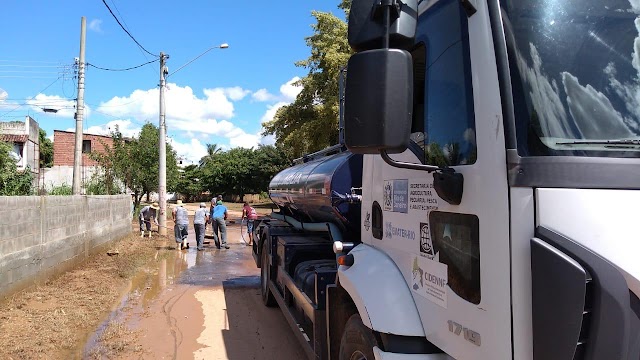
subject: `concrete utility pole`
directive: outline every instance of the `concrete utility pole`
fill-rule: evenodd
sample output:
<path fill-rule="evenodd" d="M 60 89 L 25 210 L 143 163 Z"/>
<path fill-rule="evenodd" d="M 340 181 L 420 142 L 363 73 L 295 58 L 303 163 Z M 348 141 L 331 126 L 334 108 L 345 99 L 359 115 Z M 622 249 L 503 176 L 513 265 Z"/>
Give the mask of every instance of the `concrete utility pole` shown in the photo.
<path fill-rule="evenodd" d="M 158 187 L 160 211 L 159 216 L 159 235 L 166 235 L 166 182 L 166 133 L 165 110 L 165 101 L 164 97 L 165 87 L 165 76 L 169 73 L 164 61 L 170 57 L 162 51 L 160 54 L 160 70 L 159 113 L 159 185 Z"/>
<path fill-rule="evenodd" d="M 74 195 L 81 195 L 81 174 L 82 156 L 83 134 L 84 93 L 85 57 L 86 22 L 86 18 L 82 16 L 81 22 L 80 53 L 78 63 L 78 88 L 75 120 L 76 118 L 75 144 L 74 161 L 73 174 L 72 191 Z"/>

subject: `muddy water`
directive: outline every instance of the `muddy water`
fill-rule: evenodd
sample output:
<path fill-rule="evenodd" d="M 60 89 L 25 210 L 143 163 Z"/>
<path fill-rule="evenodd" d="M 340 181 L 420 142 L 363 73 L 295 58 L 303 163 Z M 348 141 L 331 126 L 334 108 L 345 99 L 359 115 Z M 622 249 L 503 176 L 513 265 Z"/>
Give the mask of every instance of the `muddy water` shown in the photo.
<path fill-rule="evenodd" d="M 260 303 L 259 288 L 260 278 L 249 248 L 242 243 L 239 224 L 228 226 L 228 242 L 232 249 L 216 249 L 212 239 L 206 239 L 205 251 L 196 251 L 193 230 L 189 229 L 190 249 L 181 251 L 172 249 L 175 245 L 172 241 L 158 250 L 158 267 L 140 272 L 132 280 L 130 286 L 111 314 L 90 338 L 82 352 L 82 357 L 86 359 L 98 344 L 100 336 L 110 322 L 115 321 L 123 323 L 130 329 L 138 332 L 137 343 L 145 352 L 133 354 L 121 353 L 118 358 L 171 359 L 183 358 L 214 359 L 302 359 L 304 355 L 279 310 L 266 308 Z"/>

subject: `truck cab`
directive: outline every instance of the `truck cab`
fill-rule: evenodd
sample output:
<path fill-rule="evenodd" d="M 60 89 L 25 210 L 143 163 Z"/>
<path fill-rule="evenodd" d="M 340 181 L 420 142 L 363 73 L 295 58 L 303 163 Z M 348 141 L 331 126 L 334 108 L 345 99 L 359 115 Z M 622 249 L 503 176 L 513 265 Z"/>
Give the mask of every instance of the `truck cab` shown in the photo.
<path fill-rule="evenodd" d="M 345 144 L 350 153 L 362 155 L 359 230 L 337 240 L 334 284 L 327 287 L 324 350 L 317 358 L 356 359 L 640 359 L 640 244 L 637 204 L 640 197 L 640 5 L 630 0 L 586 1 L 493 0 L 353 1 L 349 21 L 349 40 L 354 52 L 347 68 L 344 115 Z"/>

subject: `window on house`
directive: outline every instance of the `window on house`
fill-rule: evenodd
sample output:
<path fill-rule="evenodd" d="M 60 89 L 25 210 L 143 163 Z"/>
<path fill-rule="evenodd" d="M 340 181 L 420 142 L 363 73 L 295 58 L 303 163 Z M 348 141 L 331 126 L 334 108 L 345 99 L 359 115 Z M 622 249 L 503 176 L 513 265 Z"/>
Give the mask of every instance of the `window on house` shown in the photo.
<path fill-rule="evenodd" d="M 91 152 L 91 140 L 83 140 L 82 145 L 82 153 L 87 153 L 87 154 Z"/>

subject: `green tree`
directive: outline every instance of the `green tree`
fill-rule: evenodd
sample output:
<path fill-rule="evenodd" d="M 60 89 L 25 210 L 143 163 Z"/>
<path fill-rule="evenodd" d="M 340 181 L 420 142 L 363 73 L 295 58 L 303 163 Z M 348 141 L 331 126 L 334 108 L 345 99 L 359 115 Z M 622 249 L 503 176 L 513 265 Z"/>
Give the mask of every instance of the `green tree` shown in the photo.
<path fill-rule="evenodd" d="M 47 137 L 46 131 L 40 128 L 39 131 L 39 152 L 40 168 L 49 168 L 53 166 L 53 153 L 54 155 L 53 146 L 53 142 L 49 139 Z"/>
<path fill-rule="evenodd" d="M 0 141 L 0 196 L 32 195 L 33 189 L 33 177 L 28 167 L 23 171 L 18 171 L 15 160 L 11 155 L 12 146 L 8 144 Z"/>
<path fill-rule="evenodd" d="M 145 194 L 158 191 L 159 161 L 159 152 L 158 148 L 159 138 L 158 128 L 152 124 L 147 123 L 142 128 L 138 138 L 125 139 L 117 128 L 112 134 L 113 146 L 106 146 L 105 152 L 101 154 L 96 152 L 91 155 L 103 168 L 105 181 L 111 183 L 114 190 L 117 181 L 121 181 L 125 187 L 131 190 L 135 196 L 135 205 L 138 205 Z M 173 191 L 177 188 L 179 175 L 175 152 L 168 143 L 166 160 L 167 168 L 167 191 Z"/>
<path fill-rule="evenodd" d="M 197 200 L 204 190 L 204 187 L 202 179 L 202 170 L 196 165 L 189 165 L 184 168 L 180 173 L 177 186 L 179 193 L 184 196 L 187 202 L 192 202 Z"/>
<path fill-rule="evenodd" d="M 345 21 L 331 13 L 312 11 L 317 22 L 312 26 L 314 33 L 305 39 L 311 50 L 310 57 L 295 64 L 309 70 L 308 74 L 297 83 L 304 88 L 292 104 L 280 108 L 272 121 L 265 123 L 263 135 L 275 135 L 277 143 L 288 149 L 289 156 L 295 157 L 327 147 L 337 142 L 339 131 L 338 127 L 339 105 L 338 82 L 340 70 L 347 64 L 351 51 L 347 39 L 347 25 Z M 347 0 L 342 0 L 339 6 L 347 16 L 351 1 Z"/>
<path fill-rule="evenodd" d="M 222 150 L 217 144 L 207 144 L 207 155 L 206 155 L 200 159 L 199 166 L 202 167 L 206 165 L 209 162 L 213 161 L 214 157 L 219 154 Z"/>
<path fill-rule="evenodd" d="M 204 190 L 208 190 L 212 193 L 223 193 L 243 196 L 248 193 L 260 193 L 267 190 L 269 181 L 276 173 L 289 166 L 290 161 L 282 149 L 272 146 L 261 146 L 256 149 L 235 148 L 228 151 L 218 153 L 213 159 L 201 168 L 201 183 Z"/>

